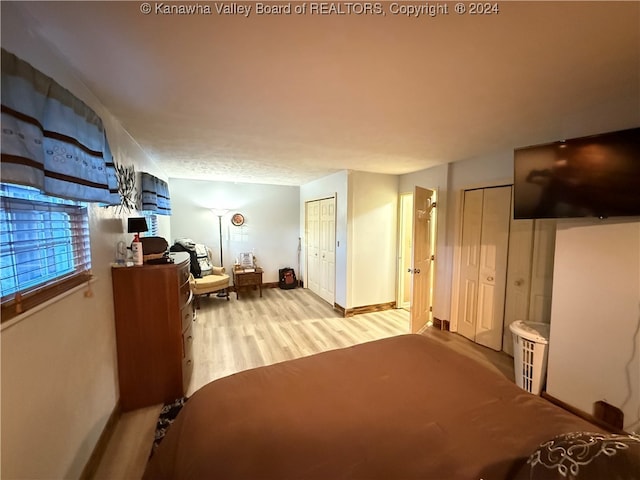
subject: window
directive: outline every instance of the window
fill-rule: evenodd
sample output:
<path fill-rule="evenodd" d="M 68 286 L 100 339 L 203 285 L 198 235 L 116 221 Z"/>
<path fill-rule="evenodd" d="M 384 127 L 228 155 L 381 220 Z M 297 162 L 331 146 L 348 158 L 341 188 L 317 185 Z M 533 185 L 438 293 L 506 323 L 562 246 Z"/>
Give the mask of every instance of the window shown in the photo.
<path fill-rule="evenodd" d="M 37 190 L 28 187 L 0 184 L 0 262 L 2 298 L 2 321 L 7 320 L 79 284 L 89 280 L 91 265 L 87 206 L 83 203 L 43 195 Z"/>
<path fill-rule="evenodd" d="M 158 232 L 158 228 L 157 215 L 152 213 L 143 212 L 148 227 L 148 231 L 146 232 L 145 236 L 157 236 Z"/>

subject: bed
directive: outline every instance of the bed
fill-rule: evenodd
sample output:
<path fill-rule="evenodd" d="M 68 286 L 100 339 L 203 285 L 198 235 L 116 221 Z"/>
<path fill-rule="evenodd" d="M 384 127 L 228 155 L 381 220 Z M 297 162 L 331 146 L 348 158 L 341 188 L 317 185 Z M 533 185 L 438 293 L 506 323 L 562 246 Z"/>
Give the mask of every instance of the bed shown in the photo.
<path fill-rule="evenodd" d="M 597 427 L 537 396 L 527 393 L 502 376 L 422 335 L 402 335 L 246 371 L 208 383 L 191 397 L 173 423 L 146 468 L 144 479 L 324 479 L 465 479 L 554 478 L 551 474 L 562 474 L 562 467 L 545 465 L 537 447 L 550 441 L 567 441 L 567 432 L 578 432 L 602 443 L 611 440 L 611 436 Z M 622 470 L 640 467 L 632 461 L 640 451 L 640 437 L 619 436 L 633 454 L 630 461 L 625 455 Z M 537 451 L 539 461 L 526 463 Z"/>

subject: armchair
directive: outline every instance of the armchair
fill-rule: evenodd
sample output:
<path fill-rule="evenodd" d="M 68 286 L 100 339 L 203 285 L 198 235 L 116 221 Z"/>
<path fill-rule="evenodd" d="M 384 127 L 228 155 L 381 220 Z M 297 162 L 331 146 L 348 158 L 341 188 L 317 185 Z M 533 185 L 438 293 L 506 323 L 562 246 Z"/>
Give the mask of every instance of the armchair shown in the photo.
<path fill-rule="evenodd" d="M 225 268 L 212 266 L 210 271 L 206 270 L 203 270 L 206 274 L 199 278 L 194 277 L 192 273 L 189 280 L 190 284 L 190 288 L 194 296 L 194 305 L 196 309 L 200 308 L 199 296 L 204 295 L 210 296 L 211 293 L 219 292 L 223 292 L 220 296 L 226 297 L 227 301 L 229 300 L 229 275 L 225 273 Z M 209 249 L 206 249 L 209 258 L 206 260 L 210 260 L 211 253 Z"/>

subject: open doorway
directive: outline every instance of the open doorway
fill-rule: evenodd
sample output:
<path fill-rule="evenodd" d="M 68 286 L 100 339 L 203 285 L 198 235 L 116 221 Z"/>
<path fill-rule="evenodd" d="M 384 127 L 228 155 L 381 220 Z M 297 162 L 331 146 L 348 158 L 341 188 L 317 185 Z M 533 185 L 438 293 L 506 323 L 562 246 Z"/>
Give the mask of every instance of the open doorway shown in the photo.
<path fill-rule="evenodd" d="M 398 256 L 397 307 L 409 311 L 411 302 L 411 272 L 412 250 L 413 209 L 413 193 L 404 193 L 400 195 L 399 204 L 399 243 Z"/>

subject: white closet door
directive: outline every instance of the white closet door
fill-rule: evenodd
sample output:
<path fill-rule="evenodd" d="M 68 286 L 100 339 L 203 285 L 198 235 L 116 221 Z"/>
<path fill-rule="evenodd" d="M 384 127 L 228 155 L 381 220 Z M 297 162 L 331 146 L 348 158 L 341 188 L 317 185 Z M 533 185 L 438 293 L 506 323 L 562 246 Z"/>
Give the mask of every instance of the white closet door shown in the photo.
<path fill-rule="evenodd" d="M 458 297 L 458 332 L 471 340 L 475 341 L 477 310 L 477 299 L 480 257 L 480 243 L 482 227 L 483 193 L 483 189 L 464 191 L 461 257 L 460 274 L 460 285 Z"/>
<path fill-rule="evenodd" d="M 305 207 L 307 254 L 306 252 L 307 266 L 307 284 L 308 288 L 333 306 L 335 297 L 335 228 L 336 204 L 335 197 L 307 202 Z"/>
<path fill-rule="evenodd" d="M 552 219 L 540 219 L 535 220 L 534 237 L 534 245 L 532 259 L 531 291 L 528 321 L 549 323 L 551 315 L 551 302 L 553 282 L 553 271 L 555 250 L 556 220 Z"/>
<path fill-rule="evenodd" d="M 550 319 L 553 278 L 553 269 L 555 242 L 556 221 L 551 219 L 540 219 L 536 220 L 512 220 L 511 225 L 507 279 L 503 341 L 503 350 L 513 356 L 513 339 L 509 326 L 517 320 L 549 323 Z"/>
<path fill-rule="evenodd" d="M 501 350 L 502 343 L 508 247 L 509 243 L 509 223 L 511 215 L 511 186 L 465 191 L 464 198 L 460 274 L 458 297 L 458 332 L 475 342 L 496 350 Z"/>
<path fill-rule="evenodd" d="M 320 241 L 319 246 L 320 260 L 320 285 L 319 294 L 324 300 L 333 305 L 335 296 L 335 198 L 320 200 L 320 208 L 319 219 L 320 229 L 319 235 Z"/>
<path fill-rule="evenodd" d="M 313 292 L 320 295 L 320 264 L 319 260 L 320 244 L 320 218 L 319 213 L 320 201 L 306 202 L 306 210 L 305 214 L 306 222 L 306 236 L 307 248 L 306 252 L 307 268 L 307 287 Z"/>
<path fill-rule="evenodd" d="M 531 276 L 531 255 L 533 243 L 533 220 L 520 219 L 516 220 L 511 219 L 511 223 L 507 278 L 503 340 L 503 350 L 513 356 L 513 338 L 509 327 L 515 320 L 527 320 L 529 311 Z"/>
<path fill-rule="evenodd" d="M 509 223 L 511 215 L 511 187 L 486 188 L 484 194 L 480 251 L 478 307 L 475 342 L 498 351 L 502 350 L 503 323 L 504 314 L 506 279 L 508 250 L 509 246 Z"/>

